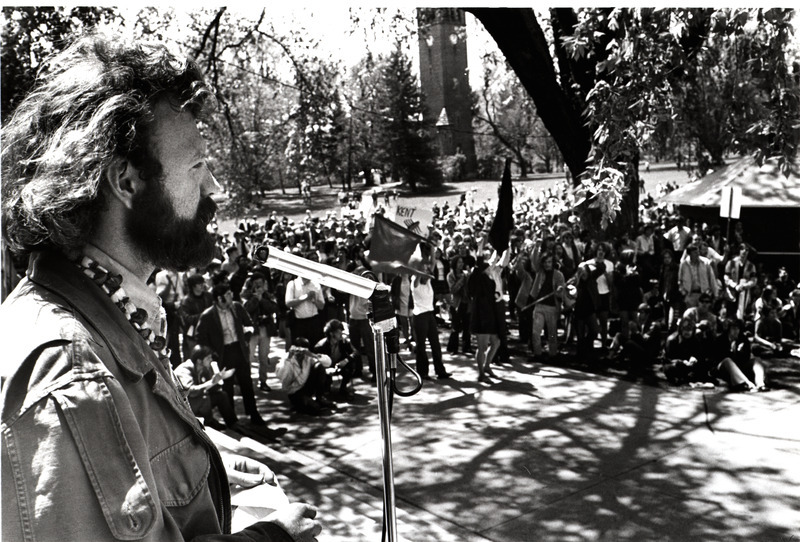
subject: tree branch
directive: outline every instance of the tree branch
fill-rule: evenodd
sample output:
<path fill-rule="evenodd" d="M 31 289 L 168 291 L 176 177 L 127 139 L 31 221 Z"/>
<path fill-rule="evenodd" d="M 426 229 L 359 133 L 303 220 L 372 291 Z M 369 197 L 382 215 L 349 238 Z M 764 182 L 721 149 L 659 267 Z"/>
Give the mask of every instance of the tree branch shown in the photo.
<path fill-rule="evenodd" d="M 553 137 L 576 181 L 585 168 L 591 145 L 591 133 L 585 124 L 580 111 L 575 108 L 570 98 L 558 84 L 558 80 L 549 50 L 549 45 L 532 9 L 506 8 L 468 8 L 492 36 L 508 62 L 535 103 L 539 115 L 547 129 Z"/>

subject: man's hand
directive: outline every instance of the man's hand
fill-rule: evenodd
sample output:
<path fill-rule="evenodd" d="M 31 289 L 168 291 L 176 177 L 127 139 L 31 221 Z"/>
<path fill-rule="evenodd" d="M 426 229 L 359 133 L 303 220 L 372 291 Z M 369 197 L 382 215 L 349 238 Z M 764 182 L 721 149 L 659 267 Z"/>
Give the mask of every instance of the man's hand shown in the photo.
<path fill-rule="evenodd" d="M 277 510 L 265 518 L 266 521 L 270 521 L 280 526 L 292 537 L 295 542 L 316 542 L 316 537 L 321 533 L 322 528 L 319 522 L 314 519 L 317 514 L 317 509 L 311 505 L 300 503 L 292 503 Z"/>
<path fill-rule="evenodd" d="M 224 461 L 228 477 L 230 483 L 235 483 L 245 488 L 250 488 L 265 483 L 273 484 L 275 481 L 275 475 L 271 469 L 262 463 L 247 457 L 233 454 L 224 455 Z"/>

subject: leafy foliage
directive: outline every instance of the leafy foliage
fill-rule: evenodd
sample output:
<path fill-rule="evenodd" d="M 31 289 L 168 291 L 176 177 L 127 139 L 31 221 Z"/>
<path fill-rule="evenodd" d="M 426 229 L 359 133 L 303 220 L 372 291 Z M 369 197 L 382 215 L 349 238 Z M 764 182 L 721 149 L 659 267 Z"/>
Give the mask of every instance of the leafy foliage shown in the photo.
<path fill-rule="evenodd" d="M 2 68 L 1 89 L 2 101 L 0 108 L 4 121 L 28 91 L 32 88 L 40 62 L 47 56 L 62 49 L 73 34 L 93 27 L 99 23 L 107 23 L 117 18 L 116 12 L 110 8 L 88 7 L 2 7 L 2 29 L 0 33 L 0 40 L 2 44 L 2 54 L 0 61 Z"/>
<path fill-rule="evenodd" d="M 764 156 L 778 154 L 785 169 L 796 152 L 799 109 L 797 75 L 791 72 L 797 57 L 788 58 L 793 11 L 784 9 L 703 9 L 555 8 L 550 11 L 551 43 L 532 10 L 470 9 L 492 35 L 537 106 L 548 129 L 554 137 L 572 171 L 577 190 L 603 212 L 601 224 L 625 230 L 636 224 L 638 201 L 638 165 L 641 149 L 666 144 L 693 144 L 696 155 L 717 163 L 725 153 L 758 151 Z"/>
<path fill-rule="evenodd" d="M 708 151 L 715 165 L 721 164 L 723 155 L 732 150 L 745 152 L 757 149 L 764 155 L 779 154 L 787 164 L 796 151 L 796 134 L 791 127 L 798 122 L 798 88 L 789 76 L 784 54 L 790 30 L 790 10 L 712 10 L 708 9 L 636 10 L 615 9 L 609 13 L 603 11 L 587 12 L 577 26 L 570 48 L 573 54 L 596 57 L 596 84 L 586 96 L 587 116 L 595 128 L 586 176 L 595 181 L 606 221 L 612 219 L 620 201 L 614 193 L 620 185 L 608 171 L 637 178 L 630 165 L 637 163 L 640 144 L 647 141 L 657 122 L 676 120 L 686 136 L 696 141 L 698 159 L 702 150 Z"/>

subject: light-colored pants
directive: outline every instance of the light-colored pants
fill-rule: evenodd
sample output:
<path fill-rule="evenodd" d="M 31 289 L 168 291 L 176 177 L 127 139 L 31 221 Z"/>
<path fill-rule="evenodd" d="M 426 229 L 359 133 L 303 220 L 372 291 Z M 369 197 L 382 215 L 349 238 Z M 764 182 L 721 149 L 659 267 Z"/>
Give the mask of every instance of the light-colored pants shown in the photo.
<path fill-rule="evenodd" d="M 251 359 L 251 364 L 258 363 L 259 371 L 259 382 L 264 382 L 267 378 L 267 373 L 270 365 L 269 358 L 271 338 L 268 334 L 265 327 L 259 326 L 258 333 L 253 333 L 250 338 L 249 347 Z"/>
<path fill-rule="evenodd" d="M 532 336 L 533 353 L 535 357 L 542 355 L 542 348 L 541 335 L 543 330 L 546 329 L 548 334 L 548 354 L 552 356 L 556 355 L 558 351 L 558 337 L 557 330 L 559 315 L 559 311 L 557 307 L 549 305 L 536 304 L 533 311 Z"/>

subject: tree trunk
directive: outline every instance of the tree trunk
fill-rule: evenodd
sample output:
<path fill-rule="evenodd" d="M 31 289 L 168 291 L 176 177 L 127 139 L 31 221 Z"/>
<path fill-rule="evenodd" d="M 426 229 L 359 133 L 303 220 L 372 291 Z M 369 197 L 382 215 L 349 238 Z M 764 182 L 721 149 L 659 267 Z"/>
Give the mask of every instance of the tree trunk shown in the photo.
<path fill-rule="evenodd" d="M 527 178 L 529 171 L 527 160 L 518 152 L 517 156 L 520 169 L 520 178 Z"/>
<path fill-rule="evenodd" d="M 467 8 L 483 25 L 493 38 L 532 99 L 545 126 L 556 142 L 576 182 L 584 169 L 591 145 L 591 134 L 582 117 L 581 112 L 574 107 L 572 101 L 559 84 L 550 53 L 550 47 L 532 9 L 528 8 Z"/>
<path fill-rule="evenodd" d="M 468 8 L 492 36 L 508 62 L 533 100 L 542 121 L 558 147 L 571 173 L 574 185 L 578 185 L 591 149 L 591 127 L 582 116 L 581 111 L 559 83 L 550 52 L 550 47 L 532 9 L 526 8 Z M 638 157 L 628 165 L 627 182 L 628 189 L 623 196 L 621 210 L 605 235 L 611 235 L 624 231 L 632 232 L 638 221 L 639 184 Z M 601 234 L 599 213 L 585 209 L 591 231 Z M 559 17 L 566 26 L 559 29 L 561 36 L 571 32 L 571 23 L 567 13 L 559 13 Z M 578 65 L 572 71 L 580 74 L 589 72 L 587 67 Z M 588 87 L 588 79 L 579 81 L 584 88 Z"/>

